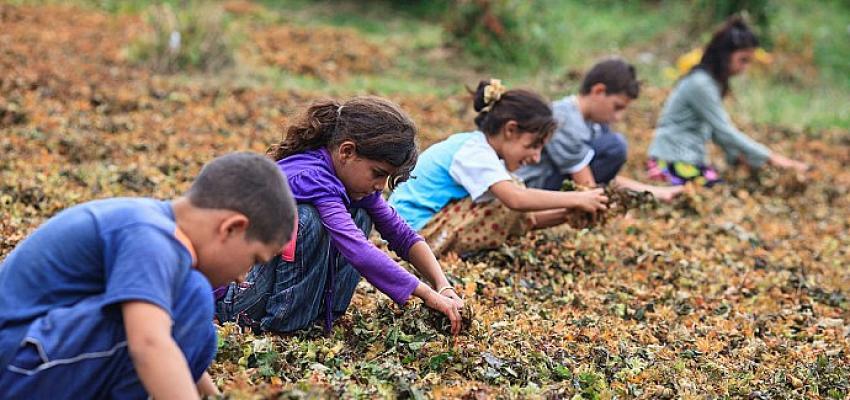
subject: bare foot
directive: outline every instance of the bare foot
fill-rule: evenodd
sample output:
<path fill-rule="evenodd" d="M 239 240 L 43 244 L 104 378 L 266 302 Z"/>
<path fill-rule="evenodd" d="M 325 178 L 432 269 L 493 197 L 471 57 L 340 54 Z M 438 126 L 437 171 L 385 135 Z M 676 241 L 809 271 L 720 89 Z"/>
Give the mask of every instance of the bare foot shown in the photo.
<path fill-rule="evenodd" d="M 671 201 L 677 196 L 684 190 L 684 186 L 659 186 L 652 189 L 648 191 L 658 200 L 666 203 Z"/>

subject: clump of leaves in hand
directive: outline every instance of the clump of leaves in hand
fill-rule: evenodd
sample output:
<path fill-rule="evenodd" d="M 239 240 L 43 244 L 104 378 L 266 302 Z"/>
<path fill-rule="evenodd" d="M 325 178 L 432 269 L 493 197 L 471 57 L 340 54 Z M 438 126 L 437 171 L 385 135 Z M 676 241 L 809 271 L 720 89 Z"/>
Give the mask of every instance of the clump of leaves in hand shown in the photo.
<path fill-rule="evenodd" d="M 428 315 L 426 318 L 429 324 L 439 332 L 445 335 L 451 335 L 451 321 L 443 314 L 435 310 L 427 309 Z M 465 304 L 461 311 L 462 322 L 461 333 L 469 329 L 475 318 L 473 309 L 470 304 Z"/>
<path fill-rule="evenodd" d="M 574 228 L 581 229 L 605 225 L 612 216 L 623 215 L 633 209 L 638 209 L 645 210 L 657 207 L 657 201 L 650 192 L 640 192 L 622 188 L 614 184 L 610 184 L 604 187 L 604 194 L 608 199 L 607 209 L 596 213 L 595 215 L 583 212 L 575 212 L 569 216 L 567 223 Z M 579 191 L 590 190 L 591 188 L 580 185 L 567 178 L 562 184 L 561 191 Z"/>

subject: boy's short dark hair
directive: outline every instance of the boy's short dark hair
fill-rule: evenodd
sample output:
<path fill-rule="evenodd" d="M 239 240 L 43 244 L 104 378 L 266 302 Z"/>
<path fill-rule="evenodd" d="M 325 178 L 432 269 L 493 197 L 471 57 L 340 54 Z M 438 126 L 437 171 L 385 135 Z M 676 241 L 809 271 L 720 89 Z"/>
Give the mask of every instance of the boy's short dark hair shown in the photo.
<path fill-rule="evenodd" d="M 257 240 L 268 244 L 285 242 L 289 239 L 294 227 L 296 205 L 284 175 L 272 161 L 265 157 L 250 152 L 238 152 L 219 157 L 207 163 L 196 178 L 186 195 L 191 203 L 197 207 L 211 209 L 226 209 L 241 213 L 249 219 L 250 224 L 246 234 L 247 238 Z"/>
<path fill-rule="evenodd" d="M 594 65 L 586 74 L 580 88 L 580 94 L 584 95 L 589 94 L 593 86 L 600 83 L 605 84 L 607 95 L 624 94 L 634 100 L 639 96 L 640 84 L 636 77 L 636 72 L 634 66 L 618 58 L 611 58 L 600 62 Z"/>

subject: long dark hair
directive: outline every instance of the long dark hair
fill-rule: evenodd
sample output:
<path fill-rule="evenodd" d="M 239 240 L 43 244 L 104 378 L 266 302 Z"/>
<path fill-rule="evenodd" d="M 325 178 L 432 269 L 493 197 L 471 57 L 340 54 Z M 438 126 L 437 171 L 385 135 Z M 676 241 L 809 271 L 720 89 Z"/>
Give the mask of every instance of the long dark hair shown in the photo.
<path fill-rule="evenodd" d="M 721 95 L 726 96 L 729 91 L 729 64 L 732 53 L 738 50 L 747 49 L 753 49 L 759 47 L 759 40 L 740 16 L 734 16 L 727 20 L 725 24 L 715 33 L 705 49 L 700 63 L 691 70 L 702 69 L 709 73 L 721 87 Z"/>
<path fill-rule="evenodd" d="M 267 154 L 276 161 L 298 153 L 323 147 L 333 147 L 347 140 L 354 142 L 358 155 L 371 160 L 386 162 L 399 169 L 390 176 L 388 182 L 391 191 L 400 183 L 408 179 L 417 159 L 418 152 L 415 140 L 417 129 L 413 121 L 395 103 L 382 98 L 371 96 L 359 96 L 342 103 L 331 99 L 316 101 L 288 127 L 284 138 L 278 143 L 268 149 Z"/>
<path fill-rule="evenodd" d="M 536 93 L 527 90 L 519 89 L 508 90 L 501 94 L 498 99 L 485 100 L 485 92 L 488 86 L 493 85 L 495 80 L 486 81 L 482 80 L 473 95 L 473 107 L 479 113 L 475 118 L 476 126 L 484 133 L 489 136 L 498 134 L 504 125 L 512 120 L 517 122 L 520 131 L 536 133 L 538 138 L 535 144 L 542 144 L 551 136 L 557 125 L 551 109 L 546 100 Z"/>

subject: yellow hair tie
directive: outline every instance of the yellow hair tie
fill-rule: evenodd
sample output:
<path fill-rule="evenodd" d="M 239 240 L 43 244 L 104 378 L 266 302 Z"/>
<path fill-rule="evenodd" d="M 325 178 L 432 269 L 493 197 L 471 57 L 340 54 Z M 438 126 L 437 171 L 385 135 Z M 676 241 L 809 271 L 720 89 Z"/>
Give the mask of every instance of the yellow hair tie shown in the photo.
<path fill-rule="evenodd" d="M 495 103 L 500 100 L 501 96 L 507 91 L 506 87 L 502 85 L 501 80 L 497 79 L 491 79 L 489 84 L 484 88 L 484 94 L 483 98 L 485 105 L 481 111 L 484 112 L 489 112 L 492 108 Z"/>

